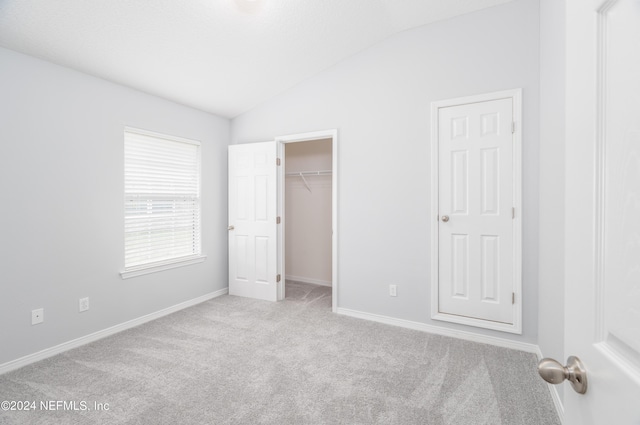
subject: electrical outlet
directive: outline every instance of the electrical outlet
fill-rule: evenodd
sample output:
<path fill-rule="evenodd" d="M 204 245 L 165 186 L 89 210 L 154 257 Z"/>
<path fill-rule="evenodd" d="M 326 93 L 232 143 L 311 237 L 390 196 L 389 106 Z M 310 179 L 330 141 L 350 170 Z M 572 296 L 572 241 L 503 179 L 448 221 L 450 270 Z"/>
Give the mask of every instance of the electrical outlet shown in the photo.
<path fill-rule="evenodd" d="M 44 311 L 41 307 L 41 309 L 32 310 L 32 325 L 35 325 L 43 322 L 44 320 Z"/>
<path fill-rule="evenodd" d="M 79 299 L 79 312 L 87 311 L 89 308 L 89 299 L 90 298 L 87 297 Z"/>
<path fill-rule="evenodd" d="M 397 296 L 397 285 L 389 285 L 389 295 L 394 297 Z"/>

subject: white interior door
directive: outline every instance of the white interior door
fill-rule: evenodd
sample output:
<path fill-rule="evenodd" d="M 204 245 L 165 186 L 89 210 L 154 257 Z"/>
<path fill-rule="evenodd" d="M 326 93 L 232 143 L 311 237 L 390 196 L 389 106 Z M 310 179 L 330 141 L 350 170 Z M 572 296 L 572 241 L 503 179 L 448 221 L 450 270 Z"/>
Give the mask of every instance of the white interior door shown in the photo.
<path fill-rule="evenodd" d="M 228 213 L 229 227 L 228 247 L 229 251 L 229 294 L 273 301 L 278 301 L 278 286 L 279 279 L 277 251 L 277 209 L 276 142 L 229 145 L 228 167 L 229 177 Z"/>
<path fill-rule="evenodd" d="M 567 52 L 566 245 L 566 303 L 565 354 L 579 356 L 587 369 L 588 388 L 586 395 L 579 395 L 565 387 L 565 421 L 567 425 L 640 424 L 640 0 L 567 0 Z"/>
<path fill-rule="evenodd" d="M 444 107 L 438 109 L 438 253 L 438 300 L 437 313 L 434 318 L 479 326 L 478 320 L 492 323 L 484 327 L 507 325 L 501 330 L 520 331 L 514 327 L 516 312 L 514 306 L 519 279 L 517 246 L 515 223 L 516 187 L 514 155 L 514 100 L 511 96 Z"/>

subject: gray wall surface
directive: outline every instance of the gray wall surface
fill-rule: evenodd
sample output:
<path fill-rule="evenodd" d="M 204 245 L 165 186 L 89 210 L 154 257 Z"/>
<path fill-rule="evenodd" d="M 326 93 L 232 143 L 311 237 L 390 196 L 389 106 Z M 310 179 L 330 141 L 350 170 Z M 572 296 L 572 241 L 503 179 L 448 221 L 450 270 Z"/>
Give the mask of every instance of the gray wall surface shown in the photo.
<path fill-rule="evenodd" d="M 339 131 L 338 157 L 339 165 L 339 307 L 370 313 L 533 343 L 537 342 L 538 312 L 538 239 L 539 57 L 539 4 L 537 0 L 520 0 L 400 33 L 330 68 L 260 106 L 232 120 L 231 125 L 232 144 L 271 140 L 276 136 L 335 128 Z M 430 101 L 521 87 L 523 91 L 523 335 L 515 335 L 430 320 L 430 178 Z M 388 284 L 398 284 L 398 296 L 392 299 L 388 294 Z"/>
<path fill-rule="evenodd" d="M 0 48 L 0 193 L 2 197 L 0 241 L 0 364 L 120 324 L 227 287 L 227 240 L 226 221 L 228 120 L 183 106 L 18 53 Z M 202 143 L 202 252 L 209 257 L 203 263 L 124 280 L 118 274 L 124 268 L 123 201 L 123 132 L 125 125 L 198 140 Z M 31 309 L 44 308 L 44 323 L 31 326 Z M 78 313 L 78 299 L 90 296 L 90 310 Z"/>

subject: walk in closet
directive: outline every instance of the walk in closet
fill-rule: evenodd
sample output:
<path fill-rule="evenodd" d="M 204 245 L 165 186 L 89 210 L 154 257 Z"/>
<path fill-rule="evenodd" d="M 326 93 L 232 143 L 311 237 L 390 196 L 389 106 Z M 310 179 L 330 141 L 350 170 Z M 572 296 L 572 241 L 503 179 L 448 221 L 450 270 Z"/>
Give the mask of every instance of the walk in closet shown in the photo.
<path fill-rule="evenodd" d="M 290 281 L 328 286 L 332 285 L 332 139 L 316 140 L 285 144 L 285 278 Z"/>

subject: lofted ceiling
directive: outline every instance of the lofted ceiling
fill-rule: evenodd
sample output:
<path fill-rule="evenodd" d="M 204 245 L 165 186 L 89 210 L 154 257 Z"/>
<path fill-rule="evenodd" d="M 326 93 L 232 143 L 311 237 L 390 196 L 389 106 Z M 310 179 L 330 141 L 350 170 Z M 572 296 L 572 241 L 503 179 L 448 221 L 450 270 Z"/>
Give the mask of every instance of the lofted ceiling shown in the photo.
<path fill-rule="evenodd" d="M 189 106 L 228 118 L 233 118 L 315 74 L 397 32 L 510 1 L 506 0 L 0 0 L 0 46 L 40 58 Z"/>

